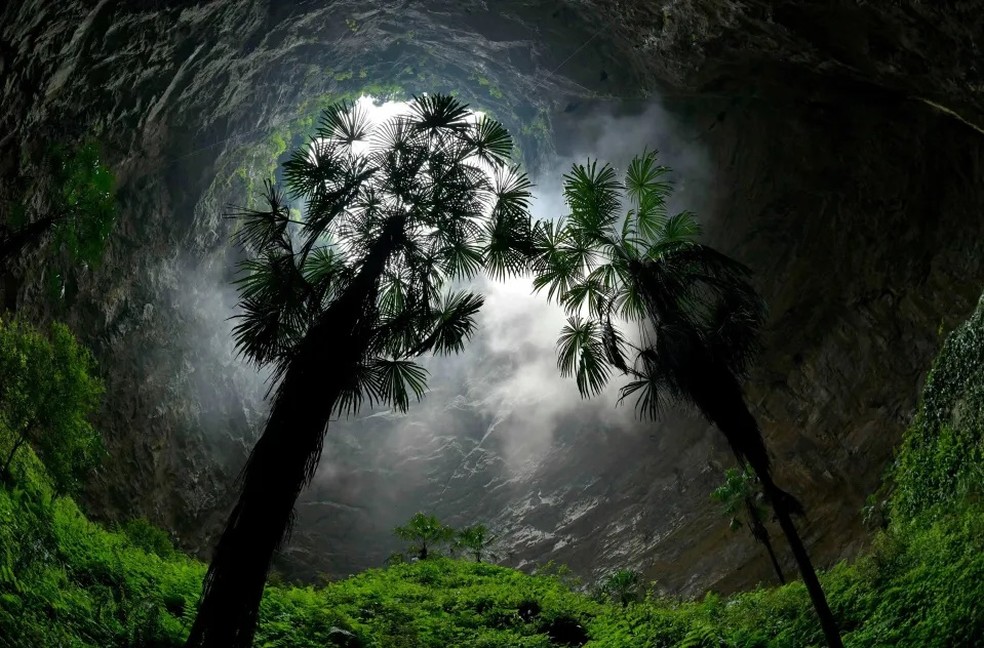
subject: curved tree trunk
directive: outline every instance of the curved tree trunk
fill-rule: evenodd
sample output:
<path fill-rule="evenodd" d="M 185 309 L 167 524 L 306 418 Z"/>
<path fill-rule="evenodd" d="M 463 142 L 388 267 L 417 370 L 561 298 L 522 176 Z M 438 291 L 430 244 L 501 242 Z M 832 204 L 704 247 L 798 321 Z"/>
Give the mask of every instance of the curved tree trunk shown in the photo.
<path fill-rule="evenodd" d="M 351 375 L 353 352 L 342 358 L 330 352 L 331 347 L 347 350 L 353 347 L 349 339 L 327 338 L 306 340 L 305 348 L 292 362 L 278 391 L 265 430 L 252 451 L 244 472 L 241 493 L 213 555 L 198 612 L 186 646 L 217 648 L 249 648 L 255 632 L 260 602 L 271 560 L 291 526 L 295 501 L 310 476 L 309 467 L 318 460 L 325 430 L 343 385 L 336 379 L 324 380 L 326 374 L 337 376 Z"/>
<path fill-rule="evenodd" d="M 766 550 L 775 573 L 780 584 L 785 585 L 786 581 L 780 564 L 774 551 L 771 541 L 771 535 L 761 519 L 758 508 L 751 496 L 745 496 L 744 502 L 751 532 L 754 538 L 763 545 Z M 739 466 L 743 468 L 747 464 L 742 455 L 733 447 L 732 448 Z"/>
<path fill-rule="evenodd" d="M 781 528 L 789 544 L 830 648 L 844 648 L 834 617 L 812 563 L 792 520 L 791 514 L 802 509 L 796 499 L 776 485 L 771 476 L 771 466 L 760 429 L 747 407 L 739 384 L 732 375 L 704 365 L 699 371 L 694 371 L 694 375 L 700 375 L 704 379 L 690 386 L 694 402 L 707 418 L 721 430 L 735 454 L 751 467 L 762 484 L 764 493 L 774 510 Z"/>
<path fill-rule="evenodd" d="M 261 599 L 272 557 L 288 534 L 293 520 L 293 509 L 298 495 L 311 478 L 320 458 L 324 435 L 339 396 L 348 385 L 367 347 L 374 320 L 365 315 L 375 302 L 379 279 L 391 246 L 391 238 L 383 236 L 373 248 L 352 284 L 309 330 L 297 347 L 275 396 L 265 430 L 251 452 L 241 476 L 241 494 L 216 547 L 205 580 L 198 613 L 185 646 L 189 648 L 250 648 L 255 633 Z"/>

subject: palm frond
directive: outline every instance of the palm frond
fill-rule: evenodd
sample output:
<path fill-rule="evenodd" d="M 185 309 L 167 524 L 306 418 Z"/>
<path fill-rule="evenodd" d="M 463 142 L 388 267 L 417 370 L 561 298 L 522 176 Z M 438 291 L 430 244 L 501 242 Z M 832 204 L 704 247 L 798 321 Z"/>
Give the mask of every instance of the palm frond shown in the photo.
<path fill-rule="evenodd" d="M 661 232 L 661 238 L 667 242 L 693 242 L 701 234 L 702 229 L 696 215 L 689 211 L 685 211 L 677 214 L 666 219 Z"/>
<path fill-rule="evenodd" d="M 329 107 L 323 111 L 316 133 L 317 138 L 334 141 L 350 146 L 355 142 L 364 140 L 368 137 L 371 125 L 366 111 L 357 105 L 344 100 Z"/>
<path fill-rule="evenodd" d="M 571 247 L 568 243 L 570 230 L 561 223 L 555 225 L 549 222 L 540 224 L 536 229 L 537 237 L 534 242 L 535 253 L 533 287 L 535 293 L 547 288 L 547 301 L 561 301 L 570 288 L 584 278 L 584 265 L 579 254 L 571 253 Z"/>
<path fill-rule="evenodd" d="M 569 314 L 579 313 L 585 308 L 590 316 L 597 317 L 601 315 L 612 292 L 602 280 L 597 277 L 590 276 L 571 283 L 569 288 L 560 299 L 561 304 Z"/>
<path fill-rule="evenodd" d="M 564 175 L 564 197 L 571 211 L 571 219 L 580 228 L 593 233 L 608 229 L 616 222 L 620 205 L 621 185 L 618 181 L 613 167 L 607 163 L 598 170 L 597 161 L 588 160 L 587 164 L 575 164 L 570 173 Z"/>
<path fill-rule="evenodd" d="M 505 127 L 498 121 L 483 115 L 478 121 L 472 124 L 469 136 L 470 143 L 474 146 L 475 152 L 482 160 L 494 168 L 506 164 L 510 161 L 513 147 L 512 139 Z"/>
<path fill-rule="evenodd" d="M 290 250 L 291 242 L 288 227 L 290 223 L 290 206 L 281 190 L 269 181 L 265 181 L 263 199 L 267 205 L 266 209 L 259 210 L 247 208 L 233 209 L 228 217 L 239 220 L 239 227 L 234 236 L 234 242 L 257 254 L 262 254 L 275 249 Z"/>
<path fill-rule="evenodd" d="M 348 277 L 349 273 L 344 256 L 329 245 L 323 245 L 313 249 L 307 258 L 302 271 L 304 278 L 312 288 L 321 294 L 325 294 L 341 280 Z"/>
<path fill-rule="evenodd" d="M 427 370 L 419 365 L 408 360 L 385 358 L 375 358 L 368 365 L 368 370 L 374 374 L 374 384 L 378 385 L 379 400 L 402 412 L 406 411 L 409 406 L 410 397 L 420 400 L 426 391 Z"/>
<path fill-rule="evenodd" d="M 346 157 L 344 152 L 336 142 L 325 138 L 312 141 L 309 146 L 296 149 L 284 164 L 284 176 L 291 195 L 296 198 L 310 198 L 334 185 L 343 174 Z"/>
<path fill-rule="evenodd" d="M 415 128 L 419 130 L 424 130 L 434 134 L 443 131 L 463 132 L 467 130 L 469 113 L 468 106 L 450 95 L 436 94 L 428 95 L 414 96 L 410 104 L 410 109 L 414 118 Z"/>
<path fill-rule="evenodd" d="M 636 378 L 630 381 L 620 388 L 620 393 L 618 401 L 620 403 L 631 396 L 635 395 L 635 409 L 641 416 L 650 420 L 658 420 L 670 400 L 667 396 L 661 374 L 638 374 Z"/>
<path fill-rule="evenodd" d="M 334 413 L 341 416 L 349 416 L 357 413 L 367 400 L 370 406 L 377 402 L 382 401 L 381 388 L 379 381 L 379 374 L 373 371 L 367 363 L 358 363 L 347 378 L 335 402 Z"/>
<path fill-rule="evenodd" d="M 636 209 L 630 212 L 630 221 L 634 221 L 635 226 L 641 235 L 650 239 L 657 237 L 665 224 L 666 216 L 666 201 L 673 187 L 668 178 L 670 168 L 657 164 L 657 153 L 653 151 L 634 157 L 626 171 L 625 186 L 627 195 L 636 204 Z"/>
<path fill-rule="evenodd" d="M 440 246 L 441 264 L 442 271 L 452 280 L 470 279 L 480 272 L 484 262 L 482 249 L 479 245 L 470 243 L 465 239 Z"/>
<path fill-rule="evenodd" d="M 601 324 L 601 342 L 608 362 L 625 375 L 630 372 L 625 352 L 628 345 L 620 329 L 613 323 L 611 309 L 610 307 L 604 317 L 600 320 Z"/>
<path fill-rule="evenodd" d="M 500 279 L 506 276 L 519 274 L 527 269 L 529 261 L 533 254 L 532 230 L 528 211 L 532 185 L 527 176 L 516 167 L 499 169 L 495 174 L 494 181 L 495 202 L 483 234 L 485 249 L 485 262 L 489 275 L 494 279 Z"/>
<path fill-rule="evenodd" d="M 463 350 L 465 344 L 471 337 L 475 328 L 475 317 L 484 303 L 484 297 L 468 292 L 459 292 L 446 294 L 433 310 L 431 329 L 424 341 L 414 350 L 415 354 L 431 351 L 441 354 L 457 353 Z"/>
<path fill-rule="evenodd" d="M 602 391 L 607 383 L 611 372 L 606 358 L 600 328 L 595 321 L 575 316 L 568 319 L 568 323 L 562 329 L 558 341 L 558 367 L 563 377 L 574 376 L 579 391 L 583 397 L 595 396 Z"/>

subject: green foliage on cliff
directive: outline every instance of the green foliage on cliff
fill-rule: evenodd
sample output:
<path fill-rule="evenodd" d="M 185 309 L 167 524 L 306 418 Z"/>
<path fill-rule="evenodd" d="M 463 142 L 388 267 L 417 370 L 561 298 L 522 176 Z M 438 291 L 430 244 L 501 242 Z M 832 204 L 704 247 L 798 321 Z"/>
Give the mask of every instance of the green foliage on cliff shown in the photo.
<path fill-rule="evenodd" d="M 94 141 L 88 141 L 72 149 L 54 148 L 55 177 L 58 194 L 55 198 L 53 208 L 65 216 L 55 226 L 56 244 L 66 252 L 70 260 L 95 266 L 100 260 L 116 217 L 115 177 L 106 164 L 100 146 Z"/>
<path fill-rule="evenodd" d="M 58 144 L 48 147 L 36 170 L 41 182 L 30 179 L 24 170 L 18 179 L 24 193 L 5 210 L 6 205 L 0 205 L 0 215 L 7 211 L 7 217 L 0 225 L 0 269 L 38 246 L 45 245 L 45 266 L 46 282 L 52 296 L 62 297 L 74 281 L 74 275 L 80 267 L 93 267 L 100 262 L 116 219 L 115 176 L 105 162 L 101 146 L 93 139 L 72 145 Z"/>
<path fill-rule="evenodd" d="M 624 576 L 633 596 L 598 601 L 577 590 L 564 576 L 546 569 L 534 575 L 485 563 L 438 558 L 377 569 L 319 587 L 267 586 L 255 646 L 265 648 L 322 648 L 336 646 L 444 648 L 454 646 L 497 648 L 507 646 L 546 648 L 584 643 L 587 648 L 718 647 L 804 648 L 822 642 L 804 586 L 797 582 L 778 588 L 763 588 L 725 598 L 712 594 L 694 602 L 661 596 L 650 586 Z M 984 398 L 973 368 L 981 366 L 982 310 L 948 339 L 928 381 L 920 411 L 898 455 L 891 525 L 879 534 L 870 550 L 852 563 L 842 563 L 821 577 L 848 647 L 915 646 L 937 648 L 984 646 L 984 506 L 974 488 L 961 482 L 981 469 L 979 416 Z M 19 456 L 15 482 L 0 488 L 0 647 L 179 647 L 191 624 L 205 566 L 173 550 L 165 535 L 144 521 L 128 522 L 115 532 L 88 521 L 69 497 L 56 497 L 48 471 L 29 447 Z M 941 451 L 957 442 L 958 451 Z"/>
<path fill-rule="evenodd" d="M 892 478 L 895 490 L 891 509 L 894 520 L 903 521 L 921 515 L 936 515 L 969 497 L 980 498 L 984 484 L 984 296 L 972 317 L 949 335 L 929 375 L 915 421 L 907 432 L 897 456 Z"/>
<path fill-rule="evenodd" d="M 237 161 L 238 165 L 230 171 L 220 171 L 218 176 L 226 178 L 230 184 L 234 179 L 240 184 L 245 200 L 250 207 L 260 193 L 256 187 L 262 187 L 264 181 L 275 179 L 277 171 L 286 152 L 297 148 L 312 137 L 317 127 L 319 116 L 332 104 L 342 101 L 354 101 L 365 95 L 371 96 L 380 101 L 400 100 L 406 95 L 400 86 L 393 84 L 366 83 L 364 74 L 359 74 L 360 79 L 352 89 L 339 89 L 334 92 L 311 97 L 302 102 L 297 111 L 297 117 L 278 124 L 267 135 L 236 150 L 229 158 Z M 335 77 L 336 81 L 352 81 L 353 72 L 337 73 L 326 69 L 325 74 Z"/>

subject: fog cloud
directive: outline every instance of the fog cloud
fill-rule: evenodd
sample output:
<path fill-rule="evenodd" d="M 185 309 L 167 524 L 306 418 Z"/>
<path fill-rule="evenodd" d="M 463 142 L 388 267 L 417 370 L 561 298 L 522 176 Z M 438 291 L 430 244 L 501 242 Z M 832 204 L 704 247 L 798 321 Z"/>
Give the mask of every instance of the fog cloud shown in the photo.
<path fill-rule="evenodd" d="M 619 381 L 617 376 L 602 395 L 587 401 L 580 396 L 573 380 L 560 377 L 556 364 L 556 339 L 567 317 L 557 305 L 547 303 L 545 294 L 534 295 L 529 276 L 498 282 L 479 280 L 474 288 L 486 296 L 476 336 L 458 356 L 423 359 L 430 374 L 428 392 L 422 402 L 413 404 L 407 414 L 366 410 L 331 424 L 323 458 L 312 488 L 302 495 L 295 532 L 308 539 L 295 544 L 295 550 L 304 553 L 303 544 L 316 545 L 340 534 L 359 538 L 363 552 L 390 542 L 389 528 L 418 510 L 442 511 L 467 523 L 487 520 L 465 519 L 460 494 L 480 497 L 495 491 L 500 502 L 516 501 L 522 494 L 502 495 L 502 488 L 529 491 L 541 476 L 545 461 L 561 437 L 593 428 L 616 434 L 634 432 L 639 428 L 630 401 L 616 408 Z M 562 177 L 574 162 L 583 162 L 588 156 L 612 163 L 621 174 L 632 157 L 646 149 L 659 149 L 662 162 L 674 168 L 677 191 L 670 206 L 673 210 L 685 208 L 706 214 L 712 203 L 711 180 L 705 155 L 655 102 L 628 113 L 605 105 L 563 117 L 557 129 L 557 156 L 535 176 L 534 218 L 557 219 L 566 212 L 562 197 Z M 230 334 L 234 295 L 224 284 L 210 291 L 199 281 L 197 288 L 179 305 L 203 326 L 194 343 L 199 361 L 226 367 L 249 401 L 262 391 L 263 376 L 236 358 Z M 322 521 L 331 509 L 331 527 Z M 512 520 L 510 527 L 522 526 L 521 520 Z"/>

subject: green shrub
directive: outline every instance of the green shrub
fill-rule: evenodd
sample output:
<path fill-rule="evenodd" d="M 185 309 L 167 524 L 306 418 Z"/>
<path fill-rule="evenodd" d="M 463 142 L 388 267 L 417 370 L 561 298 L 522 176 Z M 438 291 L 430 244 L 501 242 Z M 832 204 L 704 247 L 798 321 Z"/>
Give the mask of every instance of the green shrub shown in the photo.
<path fill-rule="evenodd" d="M 915 421 L 910 427 L 897 454 L 892 480 L 895 490 L 891 508 L 893 517 L 899 521 L 912 519 L 927 511 L 940 511 L 969 497 L 979 497 L 984 479 L 984 359 L 984 296 L 973 316 L 949 335 L 929 375 Z"/>
<path fill-rule="evenodd" d="M 101 438 L 88 420 L 97 407 L 103 390 L 101 382 L 94 376 L 94 362 L 89 352 L 78 343 L 66 326 L 53 323 L 47 336 L 22 322 L 0 320 L 0 411 L 0 475 L 9 479 L 18 452 L 29 442 L 43 459 L 48 474 L 58 492 L 69 492 L 78 486 L 80 478 L 97 464 L 102 454 Z"/>

